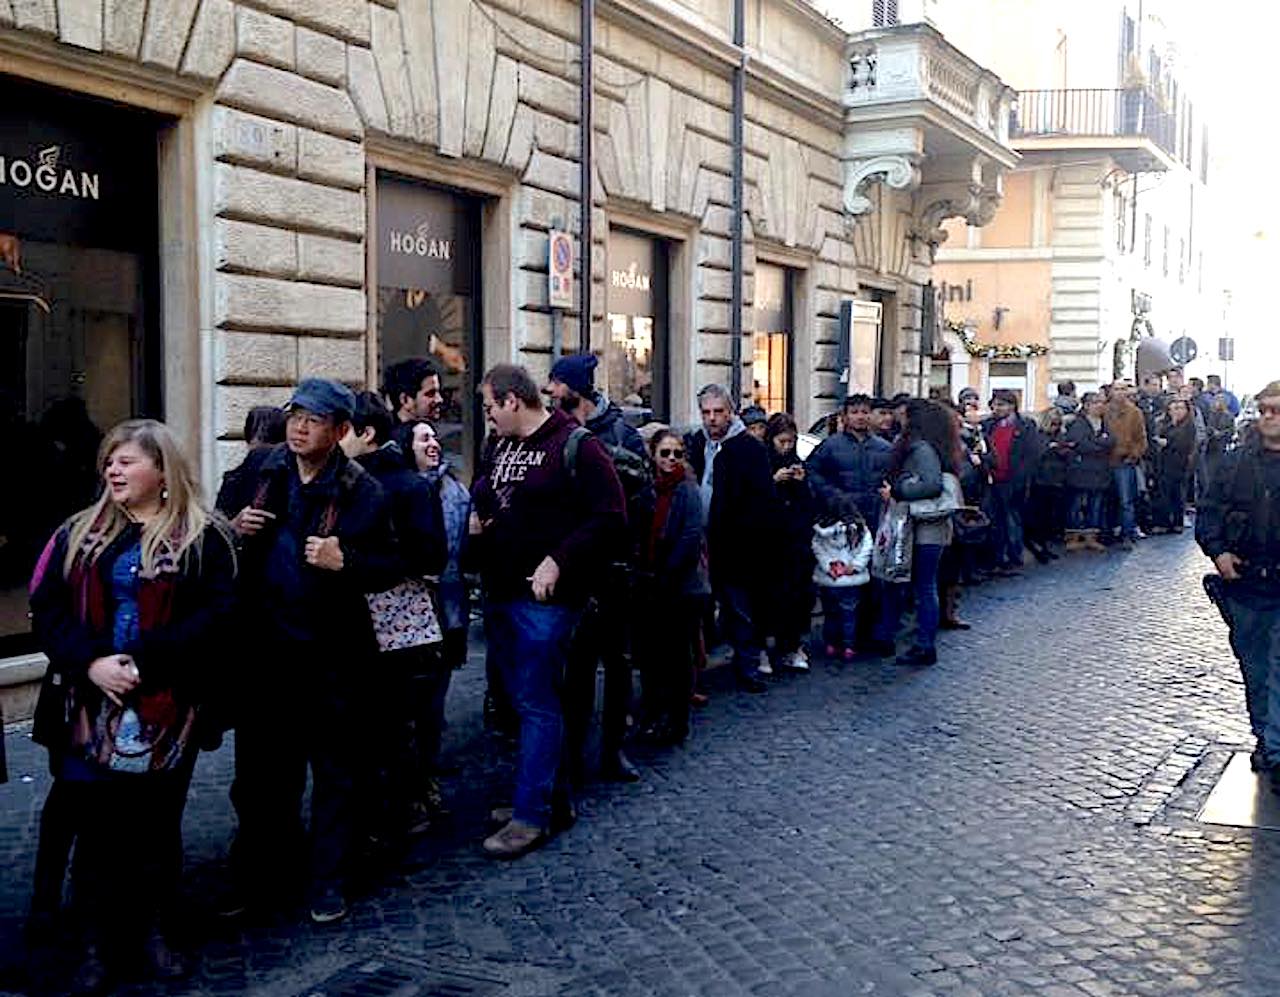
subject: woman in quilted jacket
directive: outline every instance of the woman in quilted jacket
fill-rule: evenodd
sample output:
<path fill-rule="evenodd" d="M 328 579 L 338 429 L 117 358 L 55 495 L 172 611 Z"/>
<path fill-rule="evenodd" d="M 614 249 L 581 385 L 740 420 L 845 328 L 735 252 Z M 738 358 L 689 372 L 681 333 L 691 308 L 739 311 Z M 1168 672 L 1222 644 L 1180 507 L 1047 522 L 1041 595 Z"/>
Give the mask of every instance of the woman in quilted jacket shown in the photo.
<path fill-rule="evenodd" d="M 181 819 L 200 738 L 200 714 L 223 658 L 217 652 L 234 604 L 235 553 L 227 527 L 204 507 L 189 465 L 170 429 L 154 420 L 130 420 L 115 427 L 101 443 L 98 464 L 104 488 L 97 501 L 68 520 L 50 540 L 36 568 L 31 597 L 34 630 L 50 662 L 37 707 L 33 738 L 48 749 L 54 781 L 42 813 L 33 920 L 57 912 L 68 849 L 75 840 L 74 891 L 87 931 L 83 960 L 71 988 L 76 993 L 106 992 L 141 953 L 154 976 L 181 977 L 186 967 L 161 934 L 162 916 L 175 894 L 181 863 Z"/>

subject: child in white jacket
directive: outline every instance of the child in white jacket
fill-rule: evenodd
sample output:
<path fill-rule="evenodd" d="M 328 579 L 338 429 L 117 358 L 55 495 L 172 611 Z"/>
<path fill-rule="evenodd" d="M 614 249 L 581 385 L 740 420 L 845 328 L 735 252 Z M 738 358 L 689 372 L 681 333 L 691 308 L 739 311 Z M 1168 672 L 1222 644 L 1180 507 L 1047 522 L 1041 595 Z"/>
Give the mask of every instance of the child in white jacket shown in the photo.
<path fill-rule="evenodd" d="M 852 497 L 840 497 L 832 502 L 827 511 L 814 526 L 812 544 L 815 561 L 814 581 L 818 588 L 823 609 L 823 634 L 827 657 L 841 656 L 845 661 L 853 661 L 857 611 L 861 587 L 869 581 L 869 564 L 873 545 L 869 530 Z"/>

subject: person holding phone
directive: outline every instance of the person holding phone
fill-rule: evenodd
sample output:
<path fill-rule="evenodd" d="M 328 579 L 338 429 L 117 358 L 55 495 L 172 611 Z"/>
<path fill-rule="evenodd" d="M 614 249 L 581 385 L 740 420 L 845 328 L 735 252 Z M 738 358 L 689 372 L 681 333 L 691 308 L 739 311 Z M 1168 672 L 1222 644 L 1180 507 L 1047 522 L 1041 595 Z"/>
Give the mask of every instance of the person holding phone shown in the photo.
<path fill-rule="evenodd" d="M 814 601 L 812 535 L 816 512 L 816 506 L 804 463 L 796 454 L 797 426 L 794 419 L 786 413 L 775 413 L 766 424 L 766 439 L 781 516 L 780 528 L 776 535 L 777 588 L 772 626 L 774 641 L 773 662 L 781 667 L 806 672 L 810 665 L 804 643 L 810 629 Z"/>
<path fill-rule="evenodd" d="M 185 973 L 185 962 L 169 948 L 161 930 L 175 898 L 181 863 L 181 820 L 199 741 L 200 708 L 222 660 L 218 650 L 234 605 L 235 552 L 227 527 L 205 508 L 188 462 L 169 428 L 152 420 L 131 420 L 114 427 L 101 444 L 98 462 L 104 488 L 98 500 L 69 519 L 48 543 L 34 573 L 31 596 L 33 628 L 50 662 L 37 707 L 32 737 L 48 749 L 54 780 L 42 815 L 33 916 L 54 914 L 61 896 L 67 852 L 75 839 L 73 882 L 88 936 L 72 992 L 105 993 L 141 952 L 152 975 L 172 979 Z"/>

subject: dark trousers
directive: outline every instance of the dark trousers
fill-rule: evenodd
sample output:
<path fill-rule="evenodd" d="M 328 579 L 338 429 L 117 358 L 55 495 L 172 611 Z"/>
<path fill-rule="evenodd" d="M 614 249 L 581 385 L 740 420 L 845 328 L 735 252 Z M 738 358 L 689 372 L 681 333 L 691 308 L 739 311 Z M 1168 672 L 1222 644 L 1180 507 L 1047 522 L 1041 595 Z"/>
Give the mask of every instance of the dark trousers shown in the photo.
<path fill-rule="evenodd" d="M 642 664 L 642 701 L 646 722 L 667 725 L 673 734 L 682 735 L 688 731 L 690 702 L 701 639 L 701 621 L 706 598 L 699 596 L 673 595 L 654 586 L 649 589 L 643 602 L 643 618 L 649 622 L 639 647 Z"/>
<path fill-rule="evenodd" d="M 944 546 L 935 544 L 917 544 L 914 549 L 911 580 L 901 584 L 886 584 L 883 589 L 884 600 L 876 639 L 888 643 L 894 642 L 902 613 L 906 607 L 909 595 L 914 594 L 916 609 L 916 629 L 915 646 L 924 649 L 934 649 L 940 616 L 940 609 L 937 585 L 940 562 Z"/>
<path fill-rule="evenodd" d="M 310 818 L 310 879 L 313 889 L 340 888 L 346 875 L 353 834 L 355 780 L 378 737 L 370 731 L 376 721 L 357 698 L 370 692 L 360 671 L 373 651 L 321 647 L 318 642 L 276 644 L 262 659 L 264 666 L 287 669 L 290 681 L 265 682 L 254 693 L 237 726 L 235 742 L 235 775 L 230 794 L 239 822 L 232 853 L 233 867 L 241 887 L 270 891 L 287 885 L 290 874 L 301 872 L 296 859 L 305 853 L 300 810 L 309 766 L 312 778 Z"/>
<path fill-rule="evenodd" d="M 1175 467 L 1167 469 L 1162 468 L 1157 477 L 1157 493 L 1154 507 L 1155 513 L 1153 519 L 1154 525 L 1181 532 L 1184 527 L 1186 502 L 1186 475 L 1182 468 Z"/>
<path fill-rule="evenodd" d="M 997 482 L 992 485 L 990 494 L 991 520 L 996 566 L 1022 567 L 1024 540 L 1023 533 L 1024 487 L 1010 482 Z"/>
<path fill-rule="evenodd" d="M 595 707 L 598 671 L 602 663 L 604 673 L 601 724 L 601 755 L 604 760 L 620 750 L 627 730 L 633 687 L 632 665 L 627 655 L 628 631 L 625 601 L 631 590 L 622 588 L 601 595 L 589 605 L 576 629 L 570 651 L 565 687 L 566 761 L 571 782 L 581 784 L 586 767 L 584 755 Z"/>
<path fill-rule="evenodd" d="M 1062 486 L 1037 484 L 1032 487 L 1030 500 L 1026 510 L 1026 536 L 1031 543 L 1041 546 L 1061 540 L 1066 521 L 1066 489 Z"/>
<path fill-rule="evenodd" d="M 823 611 L 823 639 L 825 644 L 839 651 L 854 648 L 857 643 L 857 626 L 860 595 L 865 586 L 838 586 L 819 585 L 818 589 Z"/>
<path fill-rule="evenodd" d="M 385 710 L 369 728 L 371 746 L 376 744 L 375 755 L 370 760 L 370 770 L 380 777 L 362 781 L 372 792 L 365 795 L 360 808 L 377 829 L 393 832 L 402 827 L 412 805 L 426 799 L 428 785 L 436 770 L 443 730 L 445 702 L 452 671 L 443 659 L 443 647 L 439 644 L 382 652 L 372 663 L 372 673 L 382 676 L 376 698 L 385 704 Z"/>
<path fill-rule="evenodd" d="M 717 588 L 717 597 L 720 607 L 720 628 L 733 650 L 735 671 L 739 677 L 758 678 L 759 657 L 764 645 L 759 625 L 761 619 L 762 601 L 754 588 L 748 588 L 736 583 L 720 583 Z"/>
<path fill-rule="evenodd" d="M 815 598 L 814 585 L 812 579 L 814 566 L 812 555 L 806 552 L 793 551 L 787 556 L 784 572 L 780 574 L 771 602 L 771 629 L 774 640 L 774 657 L 779 659 L 798 650 L 810 633 Z"/>
<path fill-rule="evenodd" d="M 182 866 L 181 823 L 195 758 L 194 750 L 177 768 L 169 772 L 138 774 L 107 773 L 103 778 L 91 781 L 54 780 L 42 819 L 41 847 L 45 845 L 45 819 L 53 815 L 75 834 L 75 851 L 72 866 L 73 901 L 84 922 L 89 940 L 105 947 L 104 957 L 114 956 L 116 947 L 139 943 L 171 919 L 178 892 Z M 37 880 L 54 872 L 37 861 Z"/>

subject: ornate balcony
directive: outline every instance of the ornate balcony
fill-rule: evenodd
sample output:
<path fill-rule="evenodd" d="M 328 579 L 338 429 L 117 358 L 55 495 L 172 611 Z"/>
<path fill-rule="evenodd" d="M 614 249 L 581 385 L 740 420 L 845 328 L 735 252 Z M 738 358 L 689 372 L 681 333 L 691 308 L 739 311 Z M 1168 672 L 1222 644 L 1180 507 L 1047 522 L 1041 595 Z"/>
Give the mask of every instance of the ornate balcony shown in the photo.
<path fill-rule="evenodd" d="M 1123 89 L 1077 89 L 1021 91 L 1011 112 L 1009 131 L 1014 147 L 1025 153 L 1106 151 L 1123 167 L 1132 171 L 1160 171 L 1170 168 L 1178 157 L 1178 122 L 1174 114 L 1165 110 L 1157 96 L 1144 88 Z"/>
<path fill-rule="evenodd" d="M 866 31 L 850 37 L 846 50 L 844 169 L 844 202 L 847 211 L 856 218 L 873 210 L 870 185 L 878 183 L 913 194 L 913 227 L 932 260 L 932 252 L 942 240 L 941 221 L 960 215 L 976 226 L 988 223 L 1000 201 L 1003 173 L 1020 159 L 1008 140 L 1014 92 L 995 75 L 961 53 L 930 25 L 917 24 Z"/>

